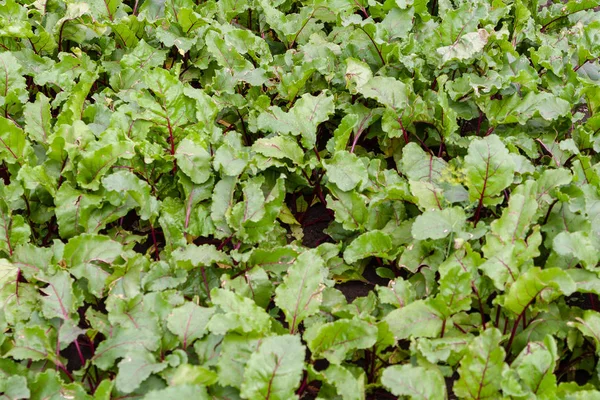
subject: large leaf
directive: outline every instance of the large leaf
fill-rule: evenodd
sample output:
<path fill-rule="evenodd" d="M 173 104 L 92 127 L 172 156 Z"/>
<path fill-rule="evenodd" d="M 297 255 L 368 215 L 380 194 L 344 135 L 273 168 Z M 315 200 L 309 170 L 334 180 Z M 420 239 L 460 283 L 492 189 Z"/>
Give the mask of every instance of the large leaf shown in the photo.
<path fill-rule="evenodd" d="M 344 258 L 346 262 L 353 263 L 361 259 L 373 256 L 378 257 L 387 257 L 393 251 L 393 247 L 391 237 L 387 234 L 381 231 L 371 231 L 361 235 L 351 242 L 344 252 Z"/>
<path fill-rule="evenodd" d="M 333 97 L 329 96 L 324 92 L 317 96 L 313 96 L 309 94 L 304 94 L 287 113 L 280 108 L 275 106 L 271 106 L 268 111 L 260 114 L 257 118 L 257 125 L 259 129 L 284 134 L 301 135 L 304 148 L 312 148 L 316 142 L 316 129 L 319 124 L 327 120 L 329 115 L 334 112 L 334 106 Z"/>
<path fill-rule="evenodd" d="M 345 151 L 340 151 L 335 153 L 334 157 L 325 164 L 329 181 L 334 183 L 343 191 L 350 191 L 368 179 L 367 169 L 360 159 L 355 155 Z"/>
<path fill-rule="evenodd" d="M 186 138 L 180 142 L 175 153 L 175 156 L 182 171 L 191 178 L 194 183 L 201 184 L 207 181 L 210 177 L 211 168 L 210 155 L 205 148 L 191 139 Z"/>
<path fill-rule="evenodd" d="M 356 349 L 363 349 L 368 348 L 374 345 L 377 339 L 377 328 L 369 323 L 363 321 L 342 319 L 334 322 L 325 324 L 319 327 L 309 335 L 308 344 L 309 348 L 315 357 L 325 358 L 330 362 L 334 364 L 339 364 L 344 361 L 350 351 Z"/>
<path fill-rule="evenodd" d="M 100 235 L 93 235 L 83 234 L 72 239 L 64 246 L 64 258 L 69 269 L 72 274 L 79 279 L 86 279 L 92 293 L 100 297 L 104 289 L 108 277 L 111 273 L 111 263 L 121 255 L 122 245 L 106 236 Z"/>
<path fill-rule="evenodd" d="M 422 300 L 418 300 L 409 304 L 406 306 L 395 310 L 389 313 L 384 319 L 388 324 L 396 339 L 406 339 L 412 337 L 437 337 L 441 331 L 442 325 L 442 320 L 437 311 Z"/>
<path fill-rule="evenodd" d="M 525 393 L 538 396 L 552 396 L 556 395 L 557 386 L 556 377 L 553 373 L 556 367 L 557 359 L 557 346 L 555 341 L 551 336 L 547 336 L 543 342 L 533 342 L 529 343 L 511 364 L 511 369 L 505 372 L 502 385 L 504 393 L 511 394 L 515 396 L 519 396 Z"/>
<path fill-rule="evenodd" d="M 417 217 L 412 226 L 412 234 L 414 238 L 418 240 L 431 239 L 441 239 L 453 234 L 460 232 L 463 228 L 466 221 L 466 217 L 463 209 L 456 207 L 450 209 L 426 211 Z"/>
<path fill-rule="evenodd" d="M 499 330 L 495 328 L 490 328 L 483 332 L 479 337 L 475 338 L 468 348 L 468 352 L 461 361 L 458 371 L 460 377 L 455 383 L 453 387 L 454 393 L 461 398 L 472 399 L 493 398 L 499 396 L 500 387 L 502 374 L 506 367 L 504 362 L 505 352 L 499 345 L 502 336 Z"/>
<path fill-rule="evenodd" d="M 468 153 L 465 157 L 465 170 L 471 201 L 478 200 L 484 204 L 496 196 L 512 182 L 515 167 L 507 149 L 497 135 L 491 135 L 481 139 L 474 139 L 469 146 Z"/>
<path fill-rule="evenodd" d="M 390 390 L 395 396 L 408 396 L 412 399 L 417 400 L 417 399 L 424 400 L 429 399 L 433 400 L 438 399 L 444 400 L 446 397 L 446 385 L 442 374 L 438 369 L 432 368 L 417 367 L 407 364 L 405 365 L 397 365 L 386 368 L 383 372 L 381 380 L 383 385 Z"/>
<path fill-rule="evenodd" d="M 214 314 L 208 323 L 208 329 L 215 334 L 224 334 L 231 331 L 243 333 L 256 332 L 266 332 L 270 329 L 271 321 L 269 315 L 261 308 L 256 305 L 252 300 L 227 290 L 215 288 L 211 292 L 211 299 L 214 305 L 218 306 L 222 312 Z"/>
<path fill-rule="evenodd" d="M 181 342 L 184 349 L 191 344 L 197 339 L 200 338 L 206 333 L 206 329 L 209 319 L 214 314 L 214 309 L 201 307 L 188 301 L 184 305 L 173 310 L 167 321 L 167 325 L 170 331 L 177 335 Z"/>
<path fill-rule="evenodd" d="M 319 307 L 322 301 L 322 292 L 325 288 L 324 281 L 325 277 L 324 260 L 314 252 L 305 252 L 299 256 L 288 270 L 288 273 L 283 282 L 276 290 L 275 303 L 284 311 L 288 325 L 292 334 L 297 331 L 298 326 L 303 320 L 319 311 Z"/>
<path fill-rule="evenodd" d="M 242 396 L 246 398 L 262 398 L 272 400 L 284 400 L 296 398 L 295 391 L 299 385 L 304 365 L 305 349 L 297 335 L 284 335 L 282 336 L 272 336 L 265 339 L 256 352 L 251 355 L 246 366 L 241 391 Z"/>
<path fill-rule="evenodd" d="M 538 296 L 547 301 L 562 295 L 568 296 L 573 293 L 576 289 L 575 283 L 569 275 L 564 271 L 558 268 L 542 269 L 535 267 L 519 277 L 511 287 L 504 301 L 504 306 L 511 311 L 518 315 L 522 313 Z"/>

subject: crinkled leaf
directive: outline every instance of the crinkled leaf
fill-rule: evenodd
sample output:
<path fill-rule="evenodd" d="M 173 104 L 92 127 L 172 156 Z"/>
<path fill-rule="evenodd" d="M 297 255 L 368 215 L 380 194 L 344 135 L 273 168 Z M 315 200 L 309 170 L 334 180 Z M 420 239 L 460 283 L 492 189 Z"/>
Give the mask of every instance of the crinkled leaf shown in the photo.
<path fill-rule="evenodd" d="M 191 302 L 187 302 L 183 305 L 173 310 L 169 316 L 167 322 L 168 329 L 172 332 L 177 335 L 184 348 L 191 344 L 197 339 L 202 337 L 206 332 L 206 328 L 210 318 L 214 312 L 214 308 L 207 308 L 199 306 Z"/>
<path fill-rule="evenodd" d="M 355 155 L 345 151 L 340 151 L 335 153 L 333 158 L 325 163 L 327 174 L 329 181 L 334 183 L 343 191 L 350 191 L 368 179 L 367 169 L 361 160 Z"/>
<path fill-rule="evenodd" d="M 227 290 L 215 288 L 211 292 L 211 299 L 213 304 L 219 307 L 221 311 L 214 314 L 208 323 L 207 327 L 212 333 L 219 334 L 224 334 L 231 331 L 242 333 L 259 332 L 266 332 L 270 329 L 271 323 L 269 315 L 261 308 L 256 305 L 252 300 Z"/>
<path fill-rule="evenodd" d="M 541 269 L 536 266 L 521 275 L 511 287 L 504 301 L 504 306 L 516 314 L 520 314 L 540 295 L 544 300 L 548 301 L 558 296 L 563 295 L 567 296 L 573 293 L 576 289 L 575 281 L 564 271 L 558 268 Z"/>
<path fill-rule="evenodd" d="M 421 300 L 417 300 L 404 307 L 394 310 L 387 315 L 384 319 L 388 324 L 394 336 L 397 340 L 402 339 L 406 339 L 412 337 L 437 337 L 441 331 L 442 325 L 442 318 L 436 310 L 425 302 Z"/>
<path fill-rule="evenodd" d="M 334 364 L 339 364 L 345 360 L 351 350 L 368 348 L 374 345 L 377 339 L 377 328 L 367 322 L 355 319 L 351 320 L 347 319 L 342 319 L 337 321 L 325 324 L 319 327 L 309 335 L 308 342 L 308 346 L 315 357 L 325 358 L 330 362 Z"/>
<path fill-rule="evenodd" d="M 510 157 L 507 149 L 497 135 L 490 135 L 482 139 L 474 139 L 469 146 L 468 153 L 465 157 L 465 170 L 470 197 L 472 201 L 478 200 L 483 202 L 496 196 L 512 182 L 515 168 L 513 161 Z"/>
<path fill-rule="evenodd" d="M 435 368 L 426 368 L 407 364 L 405 365 L 396 365 L 386 368 L 383 372 L 381 380 L 383 385 L 391 391 L 395 396 L 407 396 L 415 400 L 438 399 L 442 400 L 446 398 L 446 385 L 443 376 L 439 370 Z"/>
<path fill-rule="evenodd" d="M 323 259 L 314 252 L 305 252 L 299 256 L 288 270 L 288 272 L 282 284 L 278 286 L 275 292 L 275 304 L 282 309 L 285 314 L 291 333 L 296 332 L 298 326 L 304 319 L 317 312 L 322 301 L 322 292 L 325 287 L 324 282 L 325 276 L 324 263 Z"/>
<path fill-rule="evenodd" d="M 351 264 L 361 259 L 373 256 L 387 258 L 393 250 L 392 240 L 389 235 L 381 231 L 371 231 L 361 235 L 351 242 L 344 252 L 344 259 L 347 263 Z"/>
<path fill-rule="evenodd" d="M 246 398 L 263 398 L 273 400 L 280 400 L 296 398 L 295 391 L 299 385 L 304 366 L 305 348 L 302 344 L 299 337 L 295 335 L 284 335 L 282 336 L 272 336 L 263 340 L 258 350 L 251 355 L 244 371 L 243 382 L 241 386 L 241 395 Z"/>
<path fill-rule="evenodd" d="M 414 238 L 418 240 L 431 239 L 441 239 L 458 232 L 462 230 L 466 221 L 466 216 L 462 208 L 455 207 L 446 209 L 426 211 L 417 217 L 412 226 L 412 234 Z"/>
<path fill-rule="evenodd" d="M 499 396 L 502 373 L 507 366 L 504 362 L 505 354 L 504 350 L 499 344 L 502 336 L 499 330 L 495 328 L 489 328 L 471 342 L 465 355 L 461 361 L 458 371 L 460 377 L 455 383 L 453 387 L 454 393 L 461 398 L 472 399 L 492 398 Z"/>

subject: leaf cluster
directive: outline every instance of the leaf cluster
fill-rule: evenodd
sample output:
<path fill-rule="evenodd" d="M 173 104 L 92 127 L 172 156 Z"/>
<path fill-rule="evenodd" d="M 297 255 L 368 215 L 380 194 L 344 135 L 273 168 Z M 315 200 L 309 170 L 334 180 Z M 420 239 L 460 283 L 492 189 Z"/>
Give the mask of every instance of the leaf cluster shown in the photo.
<path fill-rule="evenodd" d="M 358 400 L 370 398 L 443 399 L 600 399 L 600 263 L 600 0 L 479 0 L 168 0 L 4 0 L 0 6 L 0 397 L 11 399 L 325 399 Z"/>

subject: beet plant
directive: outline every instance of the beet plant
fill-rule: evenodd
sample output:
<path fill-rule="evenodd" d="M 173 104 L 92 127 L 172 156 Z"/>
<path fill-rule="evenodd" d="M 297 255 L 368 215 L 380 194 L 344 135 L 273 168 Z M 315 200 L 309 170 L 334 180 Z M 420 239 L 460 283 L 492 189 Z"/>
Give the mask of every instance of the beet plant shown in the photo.
<path fill-rule="evenodd" d="M 88 0 L 3 0 L 0 6 L 0 397 L 10 399 L 267 399 L 599 399 L 600 288 L 600 0 Z"/>

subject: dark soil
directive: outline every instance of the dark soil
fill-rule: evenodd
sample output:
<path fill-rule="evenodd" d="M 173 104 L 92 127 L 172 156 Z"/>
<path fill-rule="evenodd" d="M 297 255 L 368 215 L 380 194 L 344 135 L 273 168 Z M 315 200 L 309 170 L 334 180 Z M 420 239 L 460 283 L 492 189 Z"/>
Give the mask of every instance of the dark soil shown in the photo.
<path fill-rule="evenodd" d="M 312 206 L 305 212 L 301 214 L 299 218 L 302 224 L 304 236 L 302 245 L 312 248 L 316 247 L 322 243 L 327 242 L 332 242 L 332 239 L 324 231 L 329 225 L 333 219 L 332 211 L 326 208 L 321 202 Z M 368 295 L 370 291 L 374 290 L 375 285 L 379 285 L 386 286 L 390 280 L 379 277 L 375 272 L 375 266 L 366 268 L 363 274 L 363 276 L 367 282 L 355 281 L 344 282 L 335 286 L 345 295 L 348 302 L 351 302 L 358 297 L 363 297 Z"/>
<path fill-rule="evenodd" d="M 338 284 L 335 287 L 343 293 L 349 303 L 360 297 L 368 296 L 369 292 L 373 291 L 376 285 L 383 286 L 387 286 L 389 282 L 389 279 L 383 278 L 378 276 L 375 271 L 375 266 L 370 265 L 365 270 L 362 277 L 365 278 L 366 282 L 358 281 L 350 281 Z"/>
<path fill-rule="evenodd" d="M 583 310 L 591 310 L 600 311 L 600 303 L 597 295 L 589 293 L 585 293 L 575 292 L 570 296 L 566 297 L 565 302 L 571 307 L 575 306 L 580 308 Z"/>
<path fill-rule="evenodd" d="M 332 240 L 324 231 L 329 225 L 333 219 L 333 215 L 332 211 L 326 208 L 321 202 L 308 208 L 299 218 L 302 225 L 304 235 L 302 243 L 304 246 L 312 248 L 316 247 L 322 243 L 327 242 L 332 242 Z"/>

